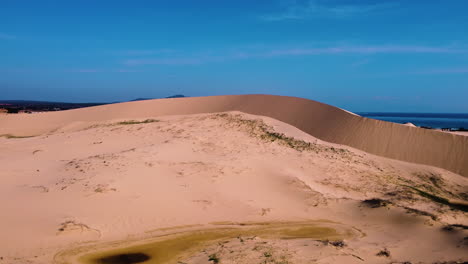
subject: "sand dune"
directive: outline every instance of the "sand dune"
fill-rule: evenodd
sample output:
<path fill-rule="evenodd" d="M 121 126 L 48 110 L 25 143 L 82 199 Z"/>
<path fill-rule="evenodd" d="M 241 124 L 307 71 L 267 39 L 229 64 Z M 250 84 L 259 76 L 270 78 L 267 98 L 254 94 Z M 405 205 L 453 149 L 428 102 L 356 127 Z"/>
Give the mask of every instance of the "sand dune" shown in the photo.
<path fill-rule="evenodd" d="M 408 122 L 403 125 L 405 125 L 411 127 L 416 127 L 416 125 L 412 124 L 414 123 Z"/>
<path fill-rule="evenodd" d="M 128 254 L 146 263 L 189 263 L 194 264 L 273 263 L 430 263 L 466 260 L 467 236 L 466 206 L 468 179 L 443 169 L 384 158 L 349 147 L 322 141 L 286 123 L 271 118 L 235 112 L 169 116 L 164 115 L 184 112 L 205 111 L 206 104 L 215 98 L 218 103 L 208 104 L 210 109 L 219 111 L 238 107 L 237 97 L 215 97 L 184 100 L 140 102 L 46 114 L 12 116 L 2 120 L 2 130 L 6 133 L 49 133 L 29 138 L 0 137 L 0 235 L 0 263 L 63 264 L 131 263 Z M 247 95 L 244 108 L 253 107 L 260 97 Z M 340 114 L 344 111 L 329 107 Z M 306 107 L 310 102 L 300 100 Z"/>
<path fill-rule="evenodd" d="M 116 104 L 67 111 L 29 115 L 9 115 L 0 117 L 0 134 L 9 134 L 17 136 L 26 136 L 42 134 L 64 127 L 74 128 L 79 127 L 82 122 L 100 122 L 113 119 L 140 118 L 169 115 L 177 115 L 231 111 L 239 111 L 251 114 L 270 117 L 292 125 L 309 134 L 325 141 L 347 145 L 374 154 L 385 157 L 443 168 L 464 176 L 468 176 L 468 137 L 411 127 L 393 123 L 364 118 L 332 106 L 309 100 L 300 98 L 266 95 L 237 95 L 233 96 L 220 96 L 189 98 L 164 99 Z"/>

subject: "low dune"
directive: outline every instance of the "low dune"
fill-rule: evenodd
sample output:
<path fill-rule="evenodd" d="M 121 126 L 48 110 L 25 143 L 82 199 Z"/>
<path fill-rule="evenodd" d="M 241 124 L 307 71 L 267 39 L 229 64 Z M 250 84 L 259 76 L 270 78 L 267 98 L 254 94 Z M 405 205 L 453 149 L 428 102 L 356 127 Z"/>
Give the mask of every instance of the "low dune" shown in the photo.
<path fill-rule="evenodd" d="M 408 122 L 403 125 L 405 125 L 411 127 L 416 127 L 416 125 L 412 124 L 414 123 Z"/>
<path fill-rule="evenodd" d="M 233 111 L 240 111 L 246 113 L 270 117 L 289 124 L 315 137 L 325 141 L 350 146 L 380 156 L 411 162 L 434 166 L 446 169 L 464 176 L 468 176 L 468 138 L 463 136 L 422 129 L 361 117 L 335 107 L 310 100 L 300 98 L 268 95 L 238 95 L 234 96 L 220 96 L 189 98 L 161 99 L 137 102 L 132 102 L 59 112 L 28 115 L 9 115 L 0 117 L 0 135 L 29 136 L 44 134 L 66 126 L 75 127 L 81 123 L 100 122 L 112 119 L 125 118 L 143 118 L 168 115 L 179 115 Z"/>

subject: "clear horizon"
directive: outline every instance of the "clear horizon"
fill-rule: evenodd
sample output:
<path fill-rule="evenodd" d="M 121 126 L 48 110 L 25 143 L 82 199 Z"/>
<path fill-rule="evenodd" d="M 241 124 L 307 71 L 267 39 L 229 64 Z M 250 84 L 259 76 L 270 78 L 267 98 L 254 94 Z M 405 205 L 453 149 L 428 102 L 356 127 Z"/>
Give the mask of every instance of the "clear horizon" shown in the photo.
<path fill-rule="evenodd" d="M 0 10 L 0 100 L 25 100 L 75 102 L 111 102 L 131 100 L 137 98 L 157 98 L 180 94 L 188 96 L 200 96 L 234 94 L 270 94 L 302 97 L 322 102 L 355 112 L 468 113 L 468 41 L 466 12 L 468 5 L 467 1 L 385 1 L 317 0 L 295 1 L 291 0 L 222 2 L 205 0 L 199 1 L 98 1 L 85 0 L 77 2 L 47 1 L 4 1 Z"/>

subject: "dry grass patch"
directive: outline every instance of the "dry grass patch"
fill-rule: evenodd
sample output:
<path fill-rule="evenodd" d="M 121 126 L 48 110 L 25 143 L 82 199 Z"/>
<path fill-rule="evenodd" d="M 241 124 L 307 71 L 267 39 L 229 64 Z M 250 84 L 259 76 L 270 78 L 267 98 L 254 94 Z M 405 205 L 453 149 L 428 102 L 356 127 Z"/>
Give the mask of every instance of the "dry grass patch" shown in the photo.
<path fill-rule="evenodd" d="M 259 119 L 253 120 L 244 118 L 241 114 L 235 114 L 221 113 L 214 116 L 216 118 L 222 118 L 228 121 L 229 125 L 243 128 L 252 136 L 257 137 L 261 139 L 266 142 L 276 142 L 282 145 L 287 146 L 296 150 L 300 152 L 305 151 L 310 151 L 318 153 L 323 151 L 324 152 L 330 152 L 334 154 L 344 155 L 348 156 L 352 153 L 350 151 L 342 148 L 338 148 L 325 146 L 315 143 L 308 142 L 291 137 L 288 136 L 283 133 L 276 132 L 272 126 L 267 125 L 264 121 Z"/>
<path fill-rule="evenodd" d="M 443 204 L 448 206 L 453 209 L 459 210 L 464 212 L 468 212 L 468 204 L 466 203 L 453 201 L 446 198 L 420 189 L 415 187 L 409 186 L 405 186 L 412 189 L 419 195 L 437 203 Z"/>
<path fill-rule="evenodd" d="M 159 122 L 159 120 L 153 119 L 147 119 L 142 121 L 132 120 L 128 120 L 119 122 L 113 125 L 127 125 L 144 124 L 158 122 Z"/>
<path fill-rule="evenodd" d="M 0 135 L 0 137 L 4 137 L 8 139 L 13 139 L 28 138 L 35 137 L 34 135 L 26 136 L 18 136 L 10 134 L 4 134 Z"/>

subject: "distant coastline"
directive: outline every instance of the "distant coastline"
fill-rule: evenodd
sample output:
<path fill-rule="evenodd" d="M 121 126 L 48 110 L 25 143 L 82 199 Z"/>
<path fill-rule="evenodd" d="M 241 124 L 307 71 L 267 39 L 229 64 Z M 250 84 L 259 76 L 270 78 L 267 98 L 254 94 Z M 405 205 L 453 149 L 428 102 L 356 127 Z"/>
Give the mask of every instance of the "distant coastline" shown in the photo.
<path fill-rule="evenodd" d="M 411 123 L 419 127 L 437 129 L 464 130 L 468 129 L 468 113 L 402 113 L 368 112 L 361 112 L 356 114 L 358 114 L 364 117 L 385 121 L 403 124 L 407 123 Z"/>
<path fill-rule="evenodd" d="M 399 112 L 356 112 L 358 115 L 369 118 L 379 120 L 402 124 L 411 123 L 418 127 L 433 129 L 438 129 L 456 131 L 468 131 L 468 113 L 421 113 Z M 67 110 L 79 108 L 117 103 L 119 102 L 101 103 L 75 103 L 57 102 L 37 101 L 15 100 L 0 100 L 0 114 L 30 113 Z M 150 100 L 154 98 L 139 98 L 129 101 L 137 101 Z M 183 95 L 175 95 L 164 98 L 174 98 L 187 97 Z"/>

